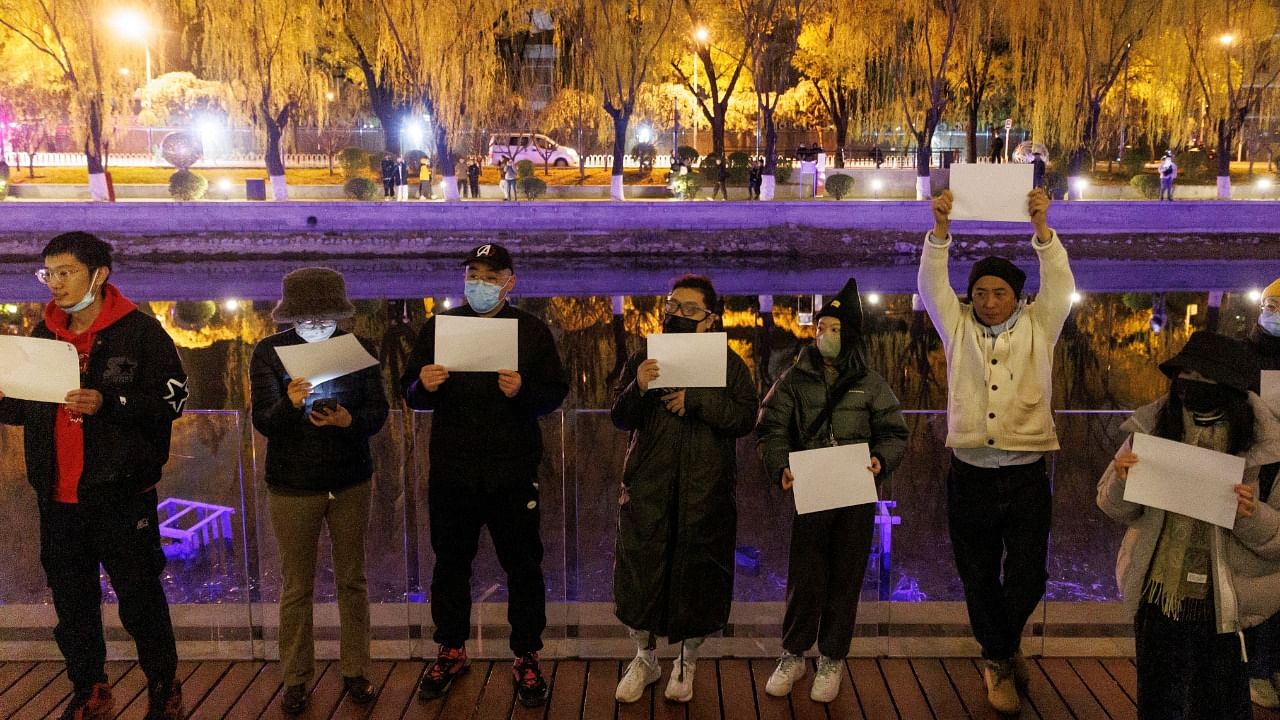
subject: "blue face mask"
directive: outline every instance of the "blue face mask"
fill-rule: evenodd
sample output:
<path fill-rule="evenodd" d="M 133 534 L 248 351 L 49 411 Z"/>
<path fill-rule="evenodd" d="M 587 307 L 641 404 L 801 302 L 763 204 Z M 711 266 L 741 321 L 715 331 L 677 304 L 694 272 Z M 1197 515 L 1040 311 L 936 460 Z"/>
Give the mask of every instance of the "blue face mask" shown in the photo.
<path fill-rule="evenodd" d="M 470 307 L 478 313 L 483 314 L 493 310 L 501 300 L 503 291 L 506 287 L 506 283 L 499 285 L 492 284 L 479 280 L 465 280 L 464 294 Z"/>
<path fill-rule="evenodd" d="M 1280 337 L 1280 312 L 1262 310 L 1260 314 L 1258 323 L 1264 331 L 1273 336 Z"/>
<path fill-rule="evenodd" d="M 99 272 L 95 270 L 93 274 L 89 288 L 83 297 L 80 301 L 70 306 L 60 308 L 65 312 L 69 314 L 74 314 L 85 309 L 93 303 L 95 299 L 94 285 Z"/>

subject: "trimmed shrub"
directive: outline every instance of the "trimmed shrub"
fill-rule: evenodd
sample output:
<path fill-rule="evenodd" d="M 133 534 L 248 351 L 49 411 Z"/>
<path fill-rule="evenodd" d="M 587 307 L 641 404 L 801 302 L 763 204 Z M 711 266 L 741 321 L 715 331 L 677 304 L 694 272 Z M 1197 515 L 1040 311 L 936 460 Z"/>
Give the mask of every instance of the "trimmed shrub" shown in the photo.
<path fill-rule="evenodd" d="M 736 151 L 728 154 L 728 161 L 731 168 L 748 168 L 750 163 L 751 158 L 748 153 L 740 151 Z"/>
<path fill-rule="evenodd" d="M 342 149 L 337 155 L 337 159 L 344 176 L 348 178 L 356 177 L 367 168 L 367 155 L 366 151 L 359 147 L 352 146 Z"/>
<path fill-rule="evenodd" d="M 676 154 L 678 158 L 691 167 L 696 163 L 700 156 L 699 152 L 694 148 L 690 146 L 681 146 L 677 148 Z"/>
<path fill-rule="evenodd" d="M 208 187 L 207 179 L 188 170 L 179 170 L 170 176 L 168 189 L 171 197 L 176 200 L 183 201 L 201 200 L 206 194 Z"/>
<path fill-rule="evenodd" d="M 374 151 L 366 154 L 365 162 L 368 169 L 375 177 L 381 178 L 382 174 L 381 164 L 386 154 L 382 152 Z"/>
<path fill-rule="evenodd" d="M 1139 190 L 1144 198 L 1149 199 L 1157 199 L 1159 192 L 1159 178 L 1155 175 L 1147 173 L 1140 173 L 1133 176 L 1130 180 L 1129 185 Z"/>
<path fill-rule="evenodd" d="M 700 177 L 697 173 L 691 172 L 685 174 L 676 176 L 672 181 L 671 186 L 671 190 L 674 196 L 680 199 L 694 199 L 699 191 L 702 187 L 702 182 Z"/>
<path fill-rule="evenodd" d="M 793 164 L 791 160 L 779 158 L 776 163 L 775 173 L 774 171 L 775 181 L 778 185 L 788 183 L 793 171 Z"/>
<path fill-rule="evenodd" d="M 527 199 L 535 200 L 546 193 L 547 185 L 545 181 L 537 177 L 530 176 L 523 177 L 518 180 L 520 190 L 524 193 Z"/>
<path fill-rule="evenodd" d="M 1174 160 L 1178 167 L 1177 180 L 1195 183 L 1205 183 L 1216 178 L 1216 163 L 1211 161 L 1203 148 L 1186 151 L 1180 154 L 1175 153 Z"/>
<path fill-rule="evenodd" d="M 709 185 L 713 185 L 718 182 L 720 160 L 720 156 L 713 154 L 709 154 L 704 156 L 696 172 L 700 175 L 703 183 Z"/>
<path fill-rule="evenodd" d="M 647 173 L 652 171 L 656 158 L 656 147 L 651 143 L 638 143 L 631 149 L 631 155 L 639 164 L 641 171 Z"/>
<path fill-rule="evenodd" d="M 851 176 L 843 174 L 834 174 L 828 176 L 825 181 L 825 192 L 838 200 L 840 200 L 849 195 L 852 190 L 855 182 Z"/>
<path fill-rule="evenodd" d="M 517 177 L 521 179 L 533 177 L 535 166 L 533 162 L 529 160 L 520 160 L 515 164 Z"/>
<path fill-rule="evenodd" d="M 377 200 L 380 196 L 381 192 L 381 188 L 379 184 L 368 178 L 362 177 L 355 177 L 346 181 L 343 186 L 344 195 L 350 199 L 357 200 L 370 201 Z"/>
<path fill-rule="evenodd" d="M 1145 169 L 1145 165 L 1148 160 L 1148 153 L 1140 146 L 1130 146 L 1125 148 L 1120 161 L 1121 167 L 1126 174 L 1132 177 L 1144 173 Z"/>

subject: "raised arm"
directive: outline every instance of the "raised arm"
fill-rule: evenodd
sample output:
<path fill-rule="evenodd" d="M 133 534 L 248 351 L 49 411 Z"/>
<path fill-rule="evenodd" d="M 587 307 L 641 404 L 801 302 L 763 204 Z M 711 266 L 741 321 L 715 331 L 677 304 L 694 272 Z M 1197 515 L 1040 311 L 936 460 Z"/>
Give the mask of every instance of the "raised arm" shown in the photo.
<path fill-rule="evenodd" d="M 1055 231 L 1049 227 L 1047 217 L 1049 199 L 1042 189 L 1035 189 L 1028 194 L 1028 209 L 1035 232 L 1032 244 L 1038 256 L 1040 272 L 1039 290 L 1035 304 L 1035 318 L 1054 343 L 1057 339 L 1072 307 L 1071 299 L 1076 289 L 1067 254 Z"/>
<path fill-rule="evenodd" d="M 944 344 L 949 344 L 952 330 L 960 319 L 961 304 L 951 285 L 948 271 L 951 236 L 949 232 L 949 215 L 951 211 L 952 197 L 950 190 L 945 190 L 932 200 L 931 208 L 934 219 L 934 227 L 925 237 L 922 249 L 918 278 L 918 288 L 921 300 Z"/>

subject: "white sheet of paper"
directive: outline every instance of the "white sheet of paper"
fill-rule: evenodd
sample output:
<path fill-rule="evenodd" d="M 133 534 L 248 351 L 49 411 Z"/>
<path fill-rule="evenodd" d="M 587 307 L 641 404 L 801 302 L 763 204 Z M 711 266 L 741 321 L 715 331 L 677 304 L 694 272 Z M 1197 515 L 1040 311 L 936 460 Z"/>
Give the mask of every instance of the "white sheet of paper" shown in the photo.
<path fill-rule="evenodd" d="M 660 374 L 649 386 L 655 388 L 726 387 L 727 372 L 727 334 L 722 332 L 702 333 L 665 333 L 648 335 L 647 358 L 657 360 Z"/>
<path fill-rule="evenodd" d="M 437 315 L 436 319 L 435 336 L 435 362 L 451 371 L 476 372 L 495 372 L 499 370 L 518 370 L 518 320 L 513 318 L 486 318 Z"/>
<path fill-rule="evenodd" d="M 347 334 L 316 342 L 280 347 L 275 349 L 291 378 L 305 378 L 315 386 L 377 364 L 377 360 L 367 352 L 354 335 Z"/>
<path fill-rule="evenodd" d="M 1132 450 L 1140 459 L 1129 471 L 1123 498 L 1128 501 L 1184 515 L 1230 529 L 1234 526 L 1237 502 L 1233 486 L 1242 482 L 1245 465 L 1245 459 L 1149 435 L 1134 434 Z"/>
<path fill-rule="evenodd" d="M 79 359 L 75 347 L 69 343 L 57 340 L 4 335 L 0 337 L 0 390 L 5 396 L 23 400 L 58 403 L 63 403 L 68 392 L 80 387 Z"/>
<path fill-rule="evenodd" d="M 793 491 L 797 513 L 802 514 L 876 502 L 878 497 L 873 474 L 867 468 L 870 463 L 869 444 L 861 443 L 794 452 L 789 453 L 790 468 L 794 479 Z"/>
<path fill-rule="evenodd" d="M 953 164 L 950 169 L 950 188 L 954 196 L 950 219 L 1011 222 L 1025 222 L 1029 220 L 1027 209 L 1027 194 L 1033 187 L 1033 167 L 1030 163 L 970 164 Z"/>
<path fill-rule="evenodd" d="M 1274 395 L 1276 400 L 1280 400 L 1280 371 L 1262 371 L 1261 376 L 1261 396 L 1271 399 Z"/>

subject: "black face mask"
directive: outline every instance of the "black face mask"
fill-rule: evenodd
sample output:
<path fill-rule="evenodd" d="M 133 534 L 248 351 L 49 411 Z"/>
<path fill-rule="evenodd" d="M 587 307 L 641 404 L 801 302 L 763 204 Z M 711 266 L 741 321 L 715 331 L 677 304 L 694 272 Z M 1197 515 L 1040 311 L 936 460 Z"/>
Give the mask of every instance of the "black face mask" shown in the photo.
<path fill-rule="evenodd" d="M 1218 410 L 1226 406 L 1230 398 L 1230 390 L 1219 384 L 1181 378 L 1176 378 L 1173 383 L 1173 388 L 1181 400 L 1183 405 L 1193 412 L 1204 414 Z"/>
<path fill-rule="evenodd" d="M 666 315 L 663 322 L 663 333 L 695 333 L 700 322 L 677 315 Z"/>

